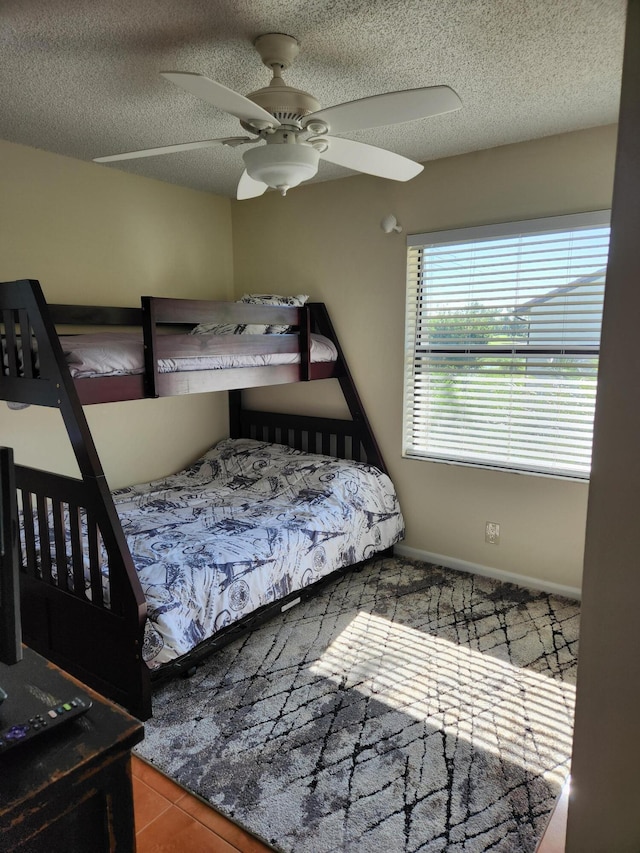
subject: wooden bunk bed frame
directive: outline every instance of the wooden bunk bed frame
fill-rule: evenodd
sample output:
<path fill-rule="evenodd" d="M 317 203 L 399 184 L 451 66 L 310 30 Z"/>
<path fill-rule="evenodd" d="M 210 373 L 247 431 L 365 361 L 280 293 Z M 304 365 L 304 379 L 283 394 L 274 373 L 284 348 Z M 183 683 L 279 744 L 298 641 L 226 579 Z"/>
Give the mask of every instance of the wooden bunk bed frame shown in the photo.
<path fill-rule="evenodd" d="M 190 670 L 200 658 L 267 618 L 294 599 L 308 597 L 311 587 L 266 607 L 229 627 L 181 658 L 152 671 L 141 658 L 147 605 L 83 409 L 86 404 L 220 390 L 229 391 L 230 438 L 247 437 L 284 444 L 303 450 L 366 462 L 386 472 L 385 466 L 324 304 L 315 302 L 299 308 L 142 297 L 141 308 L 126 308 L 47 304 L 38 281 L 29 279 L 0 284 L 0 307 L 6 355 L 4 371 L 0 373 L 0 400 L 59 408 L 76 457 L 80 479 L 13 464 L 11 451 L 1 468 L 3 511 L 9 502 L 16 516 L 18 505 L 22 513 L 22 533 L 15 517 L 11 525 L 12 537 L 3 550 L 19 559 L 22 632 L 26 644 L 143 720 L 151 716 L 151 681 Z M 257 353 L 275 345 L 289 352 L 300 352 L 300 364 L 237 368 L 158 375 L 156 362 L 169 345 L 162 328 L 183 330 L 201 322 L 282 323 L 295 327 L 297 334 L 242 336 L 228 344 L 246 352 L 247 341 Z M 142 326 L 145 350 L 145 371 L 142 375 L 73 380 L 65 360 L 56 325 Z M 241 388 L 312 380 L 333 377 L 340 383 L 352 420 L 251 411 L 243 407 Z M 310 332 L 323 334 L 334 342 L 339 356 L 334 363 L 310 363 Z M 107 567 L 101 565 L 101 542 L 107 555 Z M 84 591 L 88 565 L 90 593 Z M 57 565 L 68 566 L 68 572 L 56 572 Z"/>

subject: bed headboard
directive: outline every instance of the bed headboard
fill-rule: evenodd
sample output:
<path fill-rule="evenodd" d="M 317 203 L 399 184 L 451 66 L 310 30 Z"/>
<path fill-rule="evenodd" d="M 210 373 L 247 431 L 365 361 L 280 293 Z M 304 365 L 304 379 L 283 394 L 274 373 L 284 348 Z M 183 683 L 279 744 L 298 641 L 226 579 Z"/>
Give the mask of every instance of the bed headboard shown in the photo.
<path fill-rule="evenodd" d="M 367 420 L 352 420 L 318 417 L 259 411 L 242 408 L 242 391 L 229 391 L 230 434 L 231 438 L 248 438 L 282 444 L 311 453 L 317 453 L 367 463 L 388 473 L 381 454 Z"/>

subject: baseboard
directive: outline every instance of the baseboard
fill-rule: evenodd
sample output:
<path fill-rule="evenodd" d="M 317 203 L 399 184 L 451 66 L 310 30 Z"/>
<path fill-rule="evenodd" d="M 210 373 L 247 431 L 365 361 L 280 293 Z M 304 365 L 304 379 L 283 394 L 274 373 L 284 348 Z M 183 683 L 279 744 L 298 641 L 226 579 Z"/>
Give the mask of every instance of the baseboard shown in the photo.
<path fill-rule="evenodd" d="M 456 570 L 491 578 L 504 582 L 509 582 L 524 587 L 579 600 L 581 599 L 581 588 L 567 586 L 540 579 L 509 572 L 482 565 L 469 562 L 442 555 L 413 548 L 401 544 L 394 546 L 394 553 Z"/>

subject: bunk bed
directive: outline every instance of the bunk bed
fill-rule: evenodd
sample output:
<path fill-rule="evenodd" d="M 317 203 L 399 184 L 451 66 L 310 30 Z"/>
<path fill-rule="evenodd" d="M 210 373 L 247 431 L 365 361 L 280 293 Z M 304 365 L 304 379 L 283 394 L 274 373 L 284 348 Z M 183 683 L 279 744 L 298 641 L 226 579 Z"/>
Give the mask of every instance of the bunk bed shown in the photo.
<path fill-rule="evenodd" d="M 324 304 L 310 303 L 297 307 L 143 297 L 139 308 L 47 304 L 38 281 L 29 279 L 0 284 L 3 370 L 0 374 L 0 398 L 13 407 L 33 405 L 59 408 L 81 473 L 77 479 L 14 464 L 11 451 L 1 467 L 3 504 L 13 507 L 12 539 L 4 548 L 3 560 L 13 559 L 19 566 L 23 642 L 144 720 L 151 716 L 151 682 L 192 670 L 199 660 L 238 635 L 313 593 L 337 573 L 351 570 L 376 553 L 387 554 L 403 534 L 402 517 L 382 458 Z M 216 629 L 203 638 L 196 632 L 193 647 L 156 666 L 147 664 L 144 653 L 147 600 L 124 528 L 139 525 L 122 507 L 157 511 L 156 495 L 168 487 L 168 480 L 110 492 L 83 410 L 83 405 L 220 390 L 229 393 L 229 439 L 179 475 L 189 484 L 189 500 L 193 500 L 193 481 L 203 482 L 202 471 L 232 470 L 230 488 L 250 478 L 232 468 L 250 453 L 253 470 L 262 466 L 266 457 L 276 456 L 280 469 L 267 482 L 286 481 L 294 461 L 323 482 L 297 491 L 295 500 L 309 500 L 308 515 L 313 515 L 313 500 L 327 497 L 326 482 L 346 476 L 332 467 L 337 459 L 346 460 L 348 489 L 353 490 L 352 477 L 368 471 L 384 486 L 377 507 L 362 507 L 365 516 L 378 520 L 360 552 L 351 544 L 341 552 L 342 565 L 332 565 L 329 573 L 305 570 L 295 583 L 274 584 L 265 602 L 235 620 L 214 618 Z M 352 420 L 254 411 L 243 407 L 242 389 L 331 378 L 339 382 Z M 96 368 L 85 327 L 100 328 L 98 349 L 114 339 L 127 355 L 107 367 L 107 374 Z M 261 334 L 209 334 L 210 328 L 235 326 Z M 247 494 L 242 507 L 251 506 L 256 494 Z M 209 358 L 222 358 L 213 369 Z M 220 526 L 208 524 L 213 535 Z M 118 329 L 104 335 L 104 327 Z"/>

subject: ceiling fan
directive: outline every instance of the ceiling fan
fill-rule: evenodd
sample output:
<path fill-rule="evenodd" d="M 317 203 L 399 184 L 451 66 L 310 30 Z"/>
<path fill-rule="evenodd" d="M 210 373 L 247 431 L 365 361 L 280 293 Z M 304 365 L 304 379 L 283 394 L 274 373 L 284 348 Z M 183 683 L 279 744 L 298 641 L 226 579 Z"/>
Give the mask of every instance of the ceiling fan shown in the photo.
<path fill-rule="evenodd" d="M 253 135 L 196 141 L 94 158 L 95 162 L 110 162 L 210 147 L 220 144 L 236 147 L 247 143 L 259 143 L 242 154 L 246 167 L 237 187 L 237 199 L 245 199 L 260 196 L 270 187 L 285 195 L 287 190 L 316 175 L 320 158 L 349 169 L 399 181 L 407 181 L 423 171 L 422 165 L 388 150 L 333 135 L 419 119 L 456 110 L 462 105 L 457 94 L 448 86 L 434 86 L 386 93 L 344 103 L 323 109 L 312 95 L 287 85 L 281 77 L 298 54 L 299 45 L 294 37 L 276 32 L 258 36 L 254 44 L 265 65 L 271 69 L 273 76 L 268 86 L 244 96 L 201 74 L 188 72 L 160 72 L 164 78 L 199 98 L 238 118 L 243 128 Z"/>

